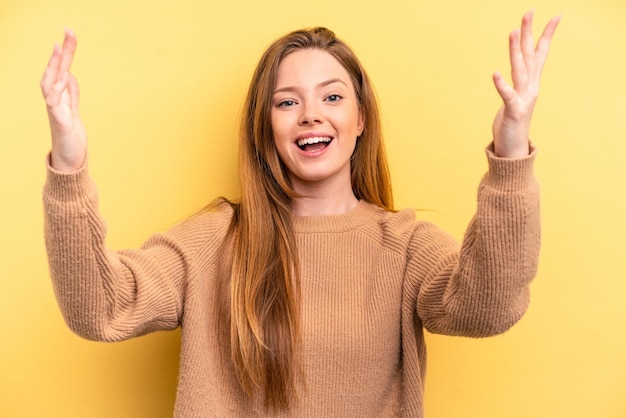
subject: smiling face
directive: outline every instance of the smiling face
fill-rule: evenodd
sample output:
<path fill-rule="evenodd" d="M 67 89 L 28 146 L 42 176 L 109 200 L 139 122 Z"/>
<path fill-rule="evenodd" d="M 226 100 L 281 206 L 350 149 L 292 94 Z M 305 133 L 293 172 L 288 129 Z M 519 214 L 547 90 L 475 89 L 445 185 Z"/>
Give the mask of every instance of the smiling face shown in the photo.
<path fill-rule="evenodd" d="M 357 138 L 363 131 L 364 121 L 350 76 L 337 59 L 327 52 L 317 49 L 301 49 L 293 52 L 285 57 L 279 66 L 272 104 L 271 122 L 275 145 L 282 162 L 287 167 L 292 185 L 295 191 L 301 193 L 306 191 L 311 185 L 334 184 L 333 188 L 342 187 L 351 187 L 350 170 L 350 159 L 355 147 Z"/>

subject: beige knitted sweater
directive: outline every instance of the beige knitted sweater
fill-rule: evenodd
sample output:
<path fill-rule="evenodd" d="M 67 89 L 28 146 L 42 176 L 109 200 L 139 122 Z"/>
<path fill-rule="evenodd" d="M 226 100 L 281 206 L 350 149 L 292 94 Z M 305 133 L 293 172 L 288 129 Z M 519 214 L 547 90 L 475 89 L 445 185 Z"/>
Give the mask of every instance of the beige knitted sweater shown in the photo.
<path fill-rule="evenodd" d="M 295 217 L 294 224 L 302 272 L 302 314 L 304 381 L 298 402 L 286 417 L 368 417 L 393 416 L 422 417 L 425 358 L 424 329 L 434 333 L 480 337 L 503 333 L 523 316 L 529 301 L 528 284 L 536 273 L 539 244 L 538 188 L 532 173 L 534 154 L 521 160 L 499 160 L 488 150 L 489 171 L 479 186 L 477 212 L 468 228 L 462 246 L 431 223 L 416 221 L 412 209 L 391 213 L 363 201 L 348 214 L 325 217 Z M 221 247 L 233 212 L 227 207 L 193 217 L 165 233 L 155 234 L 138 250 L 112 251 L 105 247 L 105 224 L 98 213 L 97 192 L 85 169 L 68 175 L 49 170 L 44 192 L 46 241 L 52 280 L 62 313 L 70 328 L 85 338 L 114 342 L 158 330 L 182 327 L 181 360 L 175 412 L 176 417 L 243 417 L 266 416 L 261 401 L 246 398 L 239 387 L 230 360 L 227 314 L 227 278 L 220 274 L 226 261 Z"/>

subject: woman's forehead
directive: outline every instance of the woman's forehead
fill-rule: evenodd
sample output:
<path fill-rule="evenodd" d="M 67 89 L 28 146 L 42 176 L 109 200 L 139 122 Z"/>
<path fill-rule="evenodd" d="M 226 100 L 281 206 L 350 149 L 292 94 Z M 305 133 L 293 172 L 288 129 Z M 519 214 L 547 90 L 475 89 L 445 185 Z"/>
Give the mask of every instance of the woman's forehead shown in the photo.
<path fill-rule="evenodd" d="M 276 81 L 276 90 L 286 89 L 298 87 L 321 87 L 334 83 L 344 84 L 351 87 L 351 79 L 347 71 L 339 61 L 331 54 L 325 51 L 318 49 L 301 49 L 288 54 L 281 62 L 278 69 Z"/>

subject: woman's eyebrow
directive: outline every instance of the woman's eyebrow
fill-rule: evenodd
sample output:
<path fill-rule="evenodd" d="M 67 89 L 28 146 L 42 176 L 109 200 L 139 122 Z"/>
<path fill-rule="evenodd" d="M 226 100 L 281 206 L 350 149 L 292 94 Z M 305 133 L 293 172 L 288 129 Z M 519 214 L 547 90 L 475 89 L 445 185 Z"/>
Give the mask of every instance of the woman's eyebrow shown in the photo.
<path fill-rule="evenodd" d="M 317 88 L 319 88 L 327 86 L 335 83 L 339 83 L 344 84 L 347 88 L 347 84 L 342 80 L 338 78 L 334 78 L 322 82 L 317 85 Z M 300 89 L 294 86 L 288 86 L 286 87 L 282 87 L 275 90 L 274 93 L 275 94 L 283 92 L 291 92 L 299 90 Z"/>
<path fill-rule="evenodd" d="M 334 78 L 323 82 L 318 85 L 318 88 L 327 86 L 331 84 L 338 83 L 344 84 L 347 88 L 347 84 L 342 80 L 338 78 Z"/>

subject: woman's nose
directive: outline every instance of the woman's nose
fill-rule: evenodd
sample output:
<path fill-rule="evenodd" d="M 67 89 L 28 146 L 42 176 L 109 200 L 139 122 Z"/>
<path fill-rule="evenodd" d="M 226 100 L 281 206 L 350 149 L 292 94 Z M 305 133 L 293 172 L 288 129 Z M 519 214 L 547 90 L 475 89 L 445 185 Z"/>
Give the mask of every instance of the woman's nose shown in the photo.
<path fill-rule="evenodd" d="M 302 113 L 298 122 L 302 125 L 311 125 L 318 124 L 323 122 L 323 118 L 321 112 L 316 105 L 312 104 L 307 104 L 302 106 Z"/>

